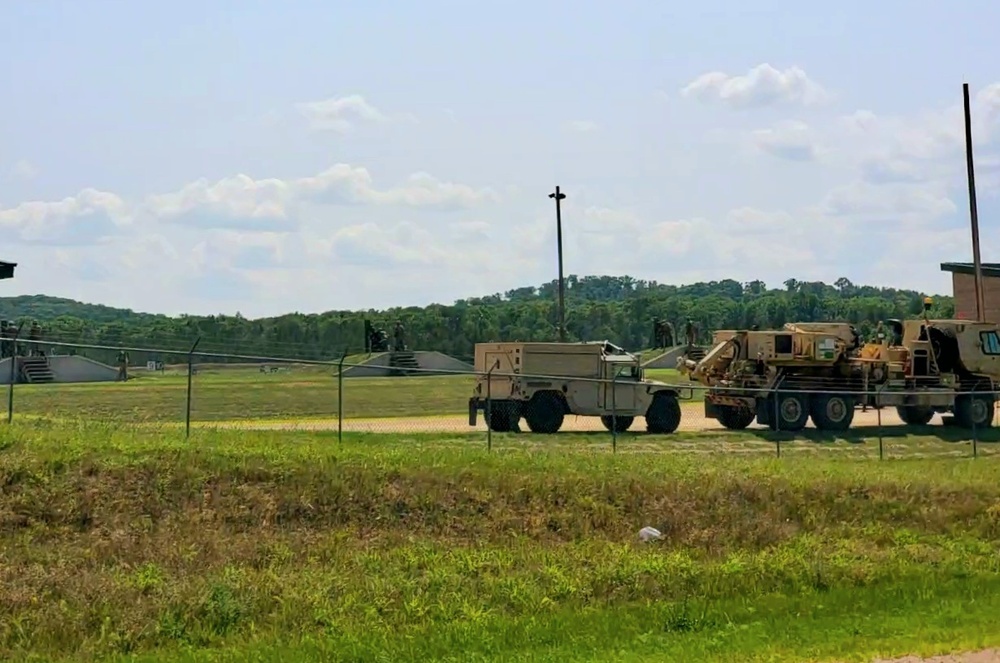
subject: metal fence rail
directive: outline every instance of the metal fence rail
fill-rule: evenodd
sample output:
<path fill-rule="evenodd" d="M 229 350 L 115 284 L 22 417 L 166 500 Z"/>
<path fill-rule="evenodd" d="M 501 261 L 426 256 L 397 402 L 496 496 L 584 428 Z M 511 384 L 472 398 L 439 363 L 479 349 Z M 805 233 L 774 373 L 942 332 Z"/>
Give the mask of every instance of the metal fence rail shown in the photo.
<path fill-rule="evenodd" d="M 878 391 L 852 392 L 819 378 L 795 386 L 779 385 L 769 393 L 757 394 L 774 410 L 773 421 L 779 420 L 779 397 L 793 390 L 809 410 L 791 430 L 761 422 L 760 412 L 742 414 L 746 425 L 708 413 L 704 404 L 708 390 L 677 375 L 665 375 L 660 386 L 681 415 L 670 432 L 651 431 L 645 414 L 651 398 L 636 398 L 625 378 L 600 379 L 502 372 L 496 365 L 487 372 L 407 367 L 402 377 L 351 377 L 351 369 L 367 365 L 344 352 L 327 360 L 234 354 L 200 350 L 197 338 L 182 348 L 99 345 L 52 339 L 18 340 L 18 356 L 0 376 L 8 378 L 8 422 L 36 419 L 63 420 L 96 419 L 119 426 L 173 426 L 189 438 L 199 428 L 218 427 L 251 430 L 305 430 L 335 432 L 337 439 L 375 435 L 481 439 L 489 450 L 500 440 L 505 444 L 608 444 L 611 450 L 657 447 L 662 450 L 762 451 L 768 448 L 777 456 L 792 450 L 854 447 L 877 451 L 878 458 L 933 454 L 977 456 L 993 452 L 979 445 L 1000 441 L 995 410 L 980 426 L 959 427 L 950 413 L 936 412 L 930 425 L 907 424 L 894 407 L 857 405 L 850 427 L 831 430 L 815 403 L 878 401 Z M 94 353 L 160 356 L 164 364 L 153 370 L 129 364 L 124 370 L 125 381 L 114 384 L 30 384 L 22 373 L 27 356 L 44 356 L 55 365 L 61 357 Z M 578 385 L 575 405 L 562 414 L 558 433 L 540 434 L 524 411 L 496 393 L 511 381 L 561 383 L 569 379 Z M 992 407 L 997 391 L 953 392 L 954 398 L 977 398 Z M 496 424 L 498 411 L 517 414 L 514 430 Z M 575 415 L 581 401 L 602 405 L 589 416 Z M 482 384 L 473 424 L 469 405 L 477 382 Z M 712 389 L 716 398 L 726 390 Z"/>

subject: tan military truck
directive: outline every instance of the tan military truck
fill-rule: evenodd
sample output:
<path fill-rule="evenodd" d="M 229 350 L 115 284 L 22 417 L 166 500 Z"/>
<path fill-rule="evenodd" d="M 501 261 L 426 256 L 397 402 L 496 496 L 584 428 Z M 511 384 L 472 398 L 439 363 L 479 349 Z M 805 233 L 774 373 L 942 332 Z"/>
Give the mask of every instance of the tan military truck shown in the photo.
<path fill-rule="evenodd" d="M 646 379 L 639 358 L 606 341 L 574 343 L 479 343 L 475 349 L 475 369 L 478 375 L 473 394 L 469 401 L 469 425 L 476 426 L 478 411 L 484 411 L 489 428 L 500 433 L 519 429 L 519 420 L 524 417 L 531 431 L 537 433 L 556 433 L 561 427 L 566 415 L 599 416 L 606 429 L 621 432 L 628 430 L 639 415 L 645 417 L 648 432 L 660 434 L 673 433 L 679 425 L 681 417 L 678 388 L 664 383 Z"/>
<path fill-rule="evenodd" d="M 755 421 L 776 430 L 801 430 L 811 418 L 817 429 L 840 431 L 851 427 L 856 407 L 895 407 L 904 424 L 927 425 L 936 413 L 952 413 L 956 424 L 965 428 L 992 427 L 995 404 L 995 384 L 1000 378 L 1000 329 L 997 324 L 958 320 L 923 319 L 887 321 L 892 333 L 866 343 L 848 323 L 787 323 L 781 330 L 716 332 L 715 347 L 699 360 L 680 359 L 679 369 L 707 388 L 704 413 L 731 429 L 743 429 Z"/>

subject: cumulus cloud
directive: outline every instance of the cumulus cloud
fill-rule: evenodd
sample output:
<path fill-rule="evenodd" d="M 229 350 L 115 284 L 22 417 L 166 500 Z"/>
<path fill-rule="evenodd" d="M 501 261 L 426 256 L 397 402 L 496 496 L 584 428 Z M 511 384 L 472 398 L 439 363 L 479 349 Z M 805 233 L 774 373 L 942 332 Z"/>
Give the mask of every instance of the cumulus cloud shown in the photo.
<path fill-rule="evenodd" d="M 747 109 L 781 104 L 812 105 L 828 102 L 832 95 L 822 86 L 811 79 L 804 70 L 794 65 L 781 71 L 766 62 L 751 69 L 744 75 L 733 75 L 719 71 L 708 72 L 699 76 L 686 85 L 681 91 L 681 95 L 704 102 L 720 103 L 735 109 Z"/>
<path fill-rule="evenodd" d="M 956 102 L 938 109 L 928 109 L 912 115 L 881 115 L 868 110 L 859 110 L 841 117 L 837 123 L 829 128 L 829 140 L 837 142 L 843 155 L 852 160 L 861 179 L 869 184 L 922 183 L 938 186 L 961 186 L 964 182 L 964 123 L 962 103 L 960 97 Z M 993 84 L 982 89 L 973 96 L 971 105 L 977 169 L 986 167 L 997 156 L 1000 137 L 1000 84 Z"/>
<path fill-rule="evenodd" d="M 7 209 L 0 208 L 0 228 L 14 232 L 22 242 L 48 244 L 76 244 L 95 240 L 113 233 L 118 229 L 130 225 L 133 219 L 133 211 L 123 199 L 112 193 L 86 188 L 76 195 L 57 201 L 29 201 Z"/>
<path fill-rule="evenodd" d="M 757 130 L 752 133 L 752 140 L 757 149 L 778 158 L 796 161 L 813 161 L 818 157 L 820 150 L 817 137 L 806 123 L 798 121 L 787 121 L 778 124 L 771 128 Z"/>
<path fill-rule="evenodd" d="M 382 189 L 377 187 L 370 173 L 366 168 L 344 164 L 336 164 L 316 175 L 286 180 L 275 178 L 256 179 L 244 174 L 211 182 L 203 179 L 186 185 L 176 192 L 151 196 L 146 200 L 146 207 L 154 216 L 204 227 L 223 227 L 268 231 L 284 229 L 293 230 L 299 226 L 301 207 L 307 204 L 392 206 L 449 210 L 463 209 L 498 201 L 500 196 L 490 187 L 477 188 L 464 184 L 442 181 L 425 172 L 414 173 L 398 186 Z"/>
<path fill-rule="evenodd" d="M 204 312 L 240 310 L 247 315 L 336 308 L 363 308 L 445 301 L 555 278 L 556 245 L 552 203 L 542 195 L 552 189 L 480 186 L 419 172 L 387 181 L 359 164 L 339 163 L 307 174 L 241 173 L 217 179 L 202 179 L 137 199 L 91 188 L 65 199 L 0 207 L 0 226 L 18 241 L 19 278 L 34 289 L 154 310 Z M 732 151 L 713 144 L 696 156 L 719 178 L 697 184 L 680 169 L 672 178 L 657 170 L 647 178 L 569 184 L 563 207 L 565 260 L 567 273 L 616 273 L 671 282 L 729 278 L 775 282 L 788 278 L 832 280 L 843 275 L 857 281 L 935 288 L 937 262 L 967 256 L 961 104 L 906 115 L 857 111 L 831 121 L 820 117 L 736 128 L 726 139 L 760 153 L 751 173 L 728 171 Z M 997 182 L 1000 88 L 989 86 L 975 96 L 977 174 L 981 188 Z M 806 102 L 802 85 L 773 83 L 766 94 L 753 92 L 749 74 L 697 93 L 732 107 Z M 384 122 L 385 116 L 341 111 L 349 123 Z M 783 170 L 778 181 L 771 158 L 817 165 Z M 990 218 L 983 201 L 980 218 Z"/>
<path fill-rule="evenodd" d="M 295 108 L 307 121 L 311 129 L 318 131 L 331 131 L 343 134 L 351 132 L 361 124 L 372 124 L 387 123 L 395 120 L 414 119 L 410 114 L 389 115 L 368 102 L 362 95 L 355 94 L 346 96 L 330 98 L 325 100 L 295 104 Z"/>
<path fill-rule="evenodd" d="M 922 185 L 898 184 L 875 185 L 864 181 L 857 181 L 833 189 L 819 205 L 819 210 L 824 214 L 837 217 L 847 216 L 859 222 L 878 221 L 889 221 L 894 223 L 911 222 L 929 222 L 941 217 L 956 213 L 958 209 L 945 190 Z"/>

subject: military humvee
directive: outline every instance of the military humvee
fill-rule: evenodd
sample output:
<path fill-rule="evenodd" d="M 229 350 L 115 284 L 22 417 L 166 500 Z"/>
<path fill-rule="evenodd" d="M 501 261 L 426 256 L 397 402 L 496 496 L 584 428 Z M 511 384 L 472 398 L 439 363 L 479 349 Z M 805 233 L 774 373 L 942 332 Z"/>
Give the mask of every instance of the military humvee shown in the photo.
<path fill-rule="evenodd" d="M 561 427 L 566 415 L 597 416 L 608 430 L 621 432 L 629 429 L 637 416 L 645 416 L 647 432 L 662 434 L 674 432 L 681 422 L 678 388 L 646 378 L 638 357 L 608 342 L 575 343 L 479 343 L 475 350 L 475 370 L 479 375 L 469 405 L 469 425 L 475 427 L 479 410 L 485 411 L 489 428 L 500 433 L 517 429 L 519 420 L 524 417 L 531 431 L 537 433 L 556 433 Z"/>

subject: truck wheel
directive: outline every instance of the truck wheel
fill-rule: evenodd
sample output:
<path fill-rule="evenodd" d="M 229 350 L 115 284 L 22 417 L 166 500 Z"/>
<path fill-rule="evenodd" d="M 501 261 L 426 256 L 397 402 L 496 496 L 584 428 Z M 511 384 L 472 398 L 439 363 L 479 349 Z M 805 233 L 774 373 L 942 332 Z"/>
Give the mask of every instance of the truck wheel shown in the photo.
<path fill-rule="evenodd" d="M 924 426 L 928 424 L 934 416 L 934 410 L 928 407 L 916 406 L 897 406 L 896 410 L 899 417 L 905 424 L 913 426 Z"/>
<path fill-rule="evenodd" d="M 563 425 L 565 408 L 562 399 L 557 394 L 550 392 L 537 392 L 528 403 L 525 414 L 526 421 L 531 431 L 535 433 L 550 434 L 556 433 Z"/>
<path fill-rule="evenodd" d="M 495 432 L 510 432 L 515 429 L 515 424 L 520 417 L 519 404 L 509 401 L 497 401 L 490 404 L 490 415 L 487 424 L 490 429 Z"/>
<path fill-rule="evenodd" d="M 627 431 L 632 425 L 634 421 L 634 417 L 630 416 L 621 416 L 603 415 L 600 418 L 603 425 L 608 431 L 623 432 Z"/>
<path fill-rule="evenodd" d="M 667 392 L 656 393 L 645 415 L 647 426 L 647 432 L 655 434 L 666 434 L 673 433 L 679 426 L 681 418 L 681 411 L 679 403 L 675 394 Z"/>
<path fill-rule="evenodd" d="M 853 397 L 847 395 L 832 394 L 828 395 L 818 395 L 813 398 L 811 404 L 811 417 L 817 429 L 827 431 L 841 431 L 849 429 L 853 420 L 855 412 L 855 405 Z"/>
<path fill-rule="evenodd" d="M 717 419 L 725 428 L 732 430 L 742 430 L 747 428 L 753 421 L 756 415 L 754 411 L 746 407 L 732 406 L 720 406 Z"/>
<path fill-rule="evenodd" d="M 994 415 L 994 400 L 991 394 L 968 394 L 960 396 L 956 399 L 954 411 L 956 423 L 961 427 L 967 429 L 992 427 Z"/>
<path fill-rule="evenodd" d="M 808 395 L 803 393 L 787 392 L 777 394 L 777 407 L 773 408 L 774 399 L 769 399 L 769 407 L 776 409 L 771 414 L 772 422 L 770 426 L 771 430 L 778 430 L 796 432 L 805 428 L 810 415 Z M 773 420 L 777 414 L 777 422 Z"/>

